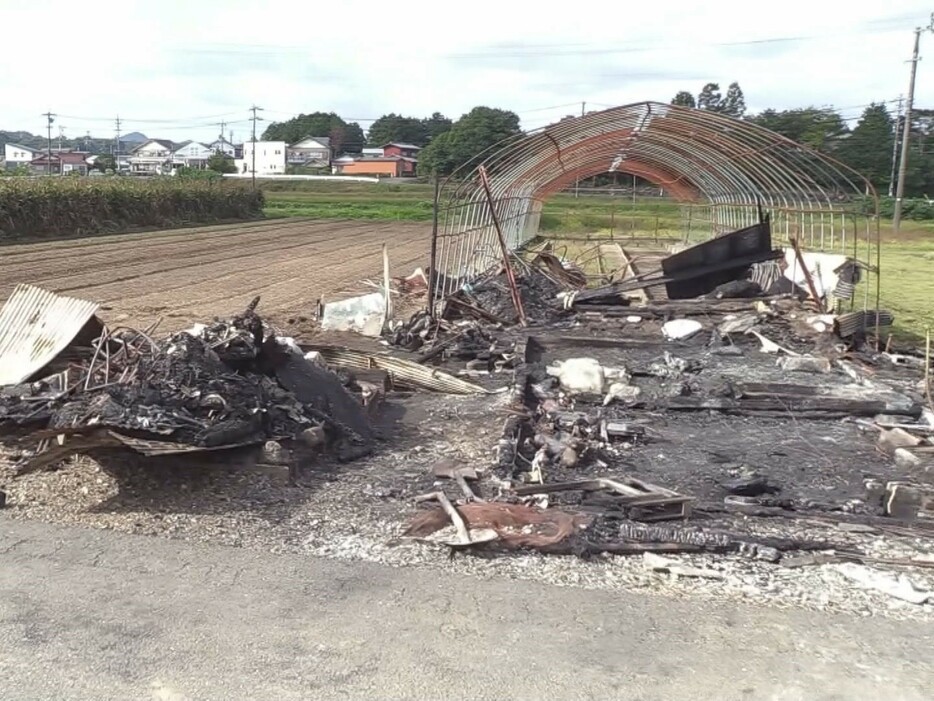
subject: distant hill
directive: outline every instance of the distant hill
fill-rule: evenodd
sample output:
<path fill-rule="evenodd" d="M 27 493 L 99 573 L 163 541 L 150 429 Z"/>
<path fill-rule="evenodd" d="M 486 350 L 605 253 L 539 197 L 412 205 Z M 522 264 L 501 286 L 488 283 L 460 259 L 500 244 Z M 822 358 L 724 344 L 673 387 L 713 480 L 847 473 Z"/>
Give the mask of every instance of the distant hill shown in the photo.
<path fill-rule="evenodd" d="M 61 141 L 62 146 L 89 152 L 93 154 L 111 153 L 113 149 L 113 138 L 79 137 L 77 138 L 66 138 Z M 0 130 L 0 150 L 7 143 L 14 143 L 37 149 L 45 149 L 47 145 L 47 136 L 37 135 L 23 131 L 8 131 Z M 141 132 L 131 132 L 120 137 L 121 152 L 127 152 L 149 139 Z M 52 145 L 57 148 L 60 140 L 53 134 Z M 0 151 L 0 158 L 2 158 L 2 151 Z"/>
<path fill-rule="evenodd" d="M 14 143 L 33 148 L 39 148 L 45 145 L 46 141 L 44 138 L 25 131 L 8 131 L 0 130 L 0 148 L 7 143 Z"/>

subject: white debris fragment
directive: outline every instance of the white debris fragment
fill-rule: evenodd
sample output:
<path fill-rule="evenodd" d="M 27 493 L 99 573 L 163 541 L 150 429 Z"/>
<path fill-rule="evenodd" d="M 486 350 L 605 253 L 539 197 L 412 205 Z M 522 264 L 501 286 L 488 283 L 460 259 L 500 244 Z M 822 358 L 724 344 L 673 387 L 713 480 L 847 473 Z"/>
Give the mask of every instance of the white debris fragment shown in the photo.
<path fill-rule="evenodd" d="M 786 356 L 778 359 L 776 364 L 782 369 L 789 372 L 828 373 L 831 371 L 832 367 L 831 361 L 827 358 L 818 356 Z"/>
<path fill-rule="evenodd" d="M 327 367 L 326 362 L 323 357 L 319 351 L 310 351 L 304 354 L 304 358 L 309 361 L 321 367 Z"/>
<path fill-rule="evenodd" d="M 631 315 L 626 317 L 626 322 L 632 324 L 634 324 L 641 323 L 642 319 L 642 316 Z"/>
<path fill-rule="evenodd" d="M 675 561 L 650 552 L 647 552 L 643 554 L 643 563 L 646 568 L 652 571 L 659 572 L 666 572 L 674 576 L 723 580 L 725 575 L 715 570 L 698 568 L 687 565 L 682 565 Z"/>
<path fill-rule="evenodd" d="M 702 330 L 702 324 L 696 320 L 684 319 L 675 319 L 665 323 L 662 327 L 662 331 L 665 337 L 669 340 L 683 340 L 692 337 Z"/>
<path fill-rule="evenodd" d="M 761 352 L 766 353 L 776 353 L 783 352 L 790 356 L 798 356 L 799 354 L 793 351 L 783 347 L 754 330 L 749 330 L 747 333 L 755 336 L 761 342 Z"/>
<path fill-rule="evenodd" d="M 833 329 L 835 318 L 834 314 L 822 314 L 810 316 L 806 319 L 806 323 L 818 332 L 822 333 Z"/>
<path fill-rule="evenodd" d="M 914 604 L 924 604 L 932 599 L 932 592 L 919 590 L 905 574 L 898 575 L 873 569 L 856 563 L 843 563 L 830 566 L 846 578 L 856 583 L 865 589 L 872 589 Z"/>
<path fill-rule="evenodd" d="M 618 401 L 626 403 L 633 403 L 640 397 L 641 391 L 639 387 L 620 382 L 613 382 L 610 386 L 603 402 L 604 407 L 614 401 Z"/>
<path fill-rule="evenodd" d="M 548 374 L 558 378 L 562 388 L 572 393 L 583 393 L 602 394 L 605 386 L 605 374 L 603 368 L 595 358 L 572 358 L 558 362 L 554 365 L 547 368 Z"/>

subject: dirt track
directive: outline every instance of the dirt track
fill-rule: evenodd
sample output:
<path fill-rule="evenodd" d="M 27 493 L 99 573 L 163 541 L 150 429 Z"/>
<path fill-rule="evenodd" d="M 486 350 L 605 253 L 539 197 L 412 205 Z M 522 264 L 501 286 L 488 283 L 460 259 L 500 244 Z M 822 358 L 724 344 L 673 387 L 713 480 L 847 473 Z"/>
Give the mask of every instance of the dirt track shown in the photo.
<path fill-rule="evenodd" d="M 310 316 L 320 295 L 332 298 L 341 292 L 365 292 L 360 280 L 381 276 L 381 243 L 388 243 L 393 275 L 411 272 L 416 267 L 428 264 L 430 229 L 424 225 L 372 222 L 279 219 L 269 221 L 17 245 L 0 248 L 0 299 L 5 299 L 17 283 L 27 282 L 64 294 L 101 302 L 105 319 L 145 324 L 164 316 L 162 328 L 180 328 L 190 322 L 238 312 L 257 294 L 262 296 L 261 311 L 282 324 L 294 316 Z"/>

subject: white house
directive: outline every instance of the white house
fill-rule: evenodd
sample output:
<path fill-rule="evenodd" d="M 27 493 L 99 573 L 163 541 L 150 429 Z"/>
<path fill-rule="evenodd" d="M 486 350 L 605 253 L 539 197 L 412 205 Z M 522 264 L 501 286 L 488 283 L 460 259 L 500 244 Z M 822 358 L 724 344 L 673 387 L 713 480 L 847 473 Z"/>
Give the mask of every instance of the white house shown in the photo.
<path fill-rule="evenodd" d="M 214 150 L 202 143 L 194 141 L 189 141 L 181 144 L 172 152 L 172 163 L 173 167 L 178 167 L 183 166 L 191 168 L 203 168 L 207 166 L 208 159 L 214 154 Z"/>
<path fill-rule="evenodd" d="M 6 170 L 14 170 L 19 167 L 24 166 L 29 166 L 30 162 L 42 154 L 41 150 L 13 143 L 6 143 L 4 146 L 4 157 Z"/>
<path fill-rule="evenodd" d="M 287 164 L 298 166 L 328 166 L 332 160 L 330 137 L 315 137 L 309 136 L 289 146 L 287 150 Z"/>
<path fill-rule="evenodd" d="M 255 176 L 260 177 L 270 175 L 281 175 L 286 173 L 286 154 L 287 146 L 285 141 L 259 141 L 255 142 L 245 142 L 243 146 L 243 158 L 235 161 L 238 173 L 248 174 L 253 172 L 254 153 L 255 148 Z"/>
<path fill-rule="evenodd" d="M 148 139 L 133 150 L 128 159 L 131 173 L 144 174 L 162 174 L 170 170 L 173 162 L 173 154 L 177 147 L 172 141 L 160 139 Z"/>
<path fill-rule="evenodd" d="M 214 152 L 221 153 L 233 159 L 236 155 L 236 147 L 229 141 L 225 138 L 218 138 L 213 142 L 206 145 Z"/>

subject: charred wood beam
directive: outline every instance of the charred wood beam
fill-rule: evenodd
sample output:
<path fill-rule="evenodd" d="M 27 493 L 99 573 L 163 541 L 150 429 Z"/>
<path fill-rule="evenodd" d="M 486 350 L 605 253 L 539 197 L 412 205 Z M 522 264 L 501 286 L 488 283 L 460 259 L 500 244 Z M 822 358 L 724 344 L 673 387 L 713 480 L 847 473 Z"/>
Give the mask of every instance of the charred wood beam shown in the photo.
<path fill-rule="evenodd" d="M 921 405 L 912 403 L 909 407 L 900 402 L 895 403 L 881 400 L 852 399 L 828 396 L 787 396 L 755 396 L 736 399 L 713 397 L 675 397 L 668 400 L 667 409 L 684 411 L 713 410 L 739 414 L 759 414 L 765 412 L 777 414 L 805 414 L 810 418 L 828 419 L 849 416 L 874 416 L 880 414 L 895 414 L 917 417 L 921 415 Z"/>

